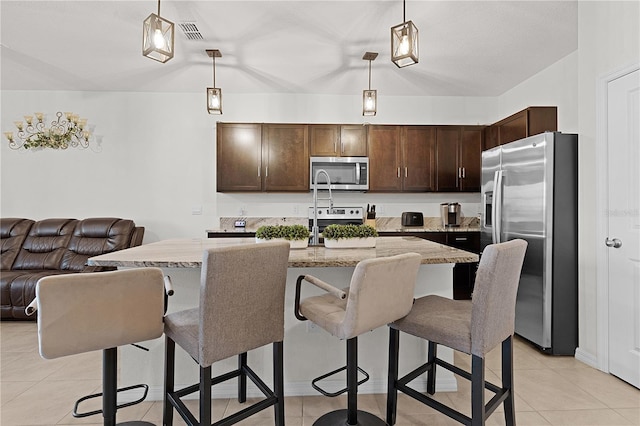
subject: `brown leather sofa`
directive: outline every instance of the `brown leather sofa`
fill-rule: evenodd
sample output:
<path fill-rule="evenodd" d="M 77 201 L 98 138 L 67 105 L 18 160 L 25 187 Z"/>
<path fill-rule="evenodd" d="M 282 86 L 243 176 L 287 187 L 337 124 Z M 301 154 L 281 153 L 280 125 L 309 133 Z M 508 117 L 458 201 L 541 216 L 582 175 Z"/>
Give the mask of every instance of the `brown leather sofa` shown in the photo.
<path fill-rule="evenodd" d="M 24 311 L 27 305 L 34 299 L 37 281 L 43 276 L 87 272 L 97 272 L 116 269 L 112 268 L 90 266 L 86 264 L 88 258 L 94 256 L 140 245 L 144 234 L 144 227 L 136 227 L 132 220 L 115 218 L 88 218 L 83 220 L 64 218 L 46 219 L 38 221 L 21 218 L 0 218 L 0 319 L 35 319 L 26 315 Z"/>

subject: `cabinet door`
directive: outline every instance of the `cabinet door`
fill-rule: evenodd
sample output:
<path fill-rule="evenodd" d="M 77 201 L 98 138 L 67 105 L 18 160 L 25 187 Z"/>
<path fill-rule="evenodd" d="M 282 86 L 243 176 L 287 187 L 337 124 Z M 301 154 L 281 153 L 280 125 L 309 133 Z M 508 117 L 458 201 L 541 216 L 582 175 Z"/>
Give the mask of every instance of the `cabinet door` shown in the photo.
<path fill-rule="evenodd" d="M 461 177 L 459 181 L 459 187 L 461 191 L 472 192 L 479 192 L 481 184 L 481 157 L 483 133 L 482 129 L 478 128 L 468 129 L 470 128 L 462 128 L 459 151 L 460 161 L 460 167 L 462 168 Z"/>
<path fill-rule="evenodd" d="M 216 144 L 217 160 L 216 171 L 218 192 L 233 191 L 261 191 L 262 187 L 261 178 L 261 125 L 249 123 L 217 123 L 217 133 Z"/>
<path fill-rule="evenodd" d="M 403 126 L 402 143 L 402 162 L 401 173 L 403 180 L 403 190 L 407 192 L 423 192 L 435 190 L 435 128 L 427 126 Z"/>
<path fill-rule="evenodd" d="M 304 124 L 264 124 L 263 129 L 263 161 L 265 165 L 264 176 L 264 187 L 266 191 L 309 191 L 309 160 L 308 137 L 308 126 Z"/>
<path fill-rule="evenodd" d="M 339 125 L 309 125 L 310 155 L 313 156 L 338 156 L 339 142 Z"/>
<path fill-rule="evenodd" d="M 367 156 L 367 127 L 362 125 L 340 125 L 340 156 L 350 157 L 351 156 Z"/>
<path fill-rule="evenodd" d="M 510 117 L 499 124 L 499 144 L 501 145 L 524 138 L 528 136 L 527 127 L 527 111 L 525 110 Z"/>
<path fill-rule="evenodd" d="M 455 192 L 459 191 L 459 174 L 461 175 L 458 158 L 459 158 L 458 149 L 460 134 L 460 127 L 442 127 L 436 129 L 436 167 L 437 171 L 436 184 L 437 191 L 442 192 Z"/>
<path fill-rule="evenodd" d="M 480 252 L 480 232 L 447 232 L 447 240 L 446 244 L 453 247 L 464 250 L 474 253 L 479 254 Z"/>
<path fill-rule="evenodd" d="M 557 131 L 557 107 L 531 107 L 527 109 L 528 115 L 527 126 L 528 124 L 527 133 L 527 137 L 548 131 Z"/>
<path fill-rule="evenodd" d="M 483 149 L 486 150 L 499 146 L 498 135 L 498 126 L 492 125 L 484 128 L 484 140 Z"/>
<path fill-rule="evenodd" d="M 401 137 L 400 126 L 372 125 L 368 131 L 369 173 L 370 177 L 369 188 L 370 191 L 388 192 L 396 192 L 402 189 L 400 174 L 400 141 Z"/>

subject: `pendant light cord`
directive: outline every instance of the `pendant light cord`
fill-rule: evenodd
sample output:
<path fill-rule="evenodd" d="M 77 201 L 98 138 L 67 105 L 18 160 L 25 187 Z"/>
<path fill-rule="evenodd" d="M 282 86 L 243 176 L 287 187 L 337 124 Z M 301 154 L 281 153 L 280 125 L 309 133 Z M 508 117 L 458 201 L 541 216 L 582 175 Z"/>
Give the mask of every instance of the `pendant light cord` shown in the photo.
<path fill-rule="evenodd" d="M 216 77 L 215 60 L 215 55 L 216 54 L 212 55 L 213 63 L 213 86 L 215 89 L 216 85 L 215 83 Z"/>
<path fill-rule="evenodd" d="M 403 22 L 406 22 L 406 0 L 403 0 Z"/>
<path fill-rule="evenodd" d="M 160 0 L 158 0 L 158 17 L 162 16 L 160 14 Z"/>
<path fill-rule="evenodd" d="M 369 60 L 369 85 L 368 90 L 371 90 L 371 60 Z"/>

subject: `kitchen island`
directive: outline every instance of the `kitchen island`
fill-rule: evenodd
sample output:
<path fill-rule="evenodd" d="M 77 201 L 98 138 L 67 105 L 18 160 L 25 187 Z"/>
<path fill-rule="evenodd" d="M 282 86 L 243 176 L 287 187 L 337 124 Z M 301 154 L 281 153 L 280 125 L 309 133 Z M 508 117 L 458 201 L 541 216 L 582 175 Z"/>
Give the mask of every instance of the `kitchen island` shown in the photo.
<path fill-rule="evenodd" d="M 422 256 L 422 265 L 419 271 L 415 293 L 417 297 L 430 294 L 452 297 L 452 271 L 455 263 L 477 263 L 479 255 L 415 237 L 378 237 L 375 248 L 355 249 L 330 249 L 320 246 L 290 250 L 285 301 L 285 338 L 284 343 L 285 395 L 314 395 L 318 393 L 310 387 L 311 379 L 345 364 L 345 344 L 309 322 L 300 322 L 293 315 L 295 284 L 296 278 L 302 274 L 313 275 L 338 287 L 347 287 L 355 266 L 361 260 L 410 252 L 416 252 Z M 200 271 L 203 251 L 209 248 L 252 243 L 254 238 L 206 238 L 202 239 L 176 239 L 161 241 L 90 258 L 88 264 L 124 268 L 153 266 L 162 268 L 166 275 L 172 276 L 176 294 L 169 299 L 169 313 L 197 306 L 199 301 Z M 141 343 L 151 351 L 145 352 L 130 346 L 121 348 L 121 373 L 119 387 L 143 382 L 149 385 L 149 400 L 162 400 L 164 338 Z M 359 364 L 372 378 L 358 389 L 360 393 L 386 393 L 388 327 L 382 327 L 359 337 Z M 416 367 L 427 358 L 425 341 L 407 335 L 403 337 L 403 357 L 400 368 Z M 197 383 L 198 373 L 197 365 L 181 350 L 176 351 L 176 386 Z M 249 364 L 271 384 L 271 350 L 269 346 L 249 352 Z M 231 398 L 236 391 L 236 382 L 231 380 L 213 388 L 213 397 Z M 456 390 L 455 378 L 441 368 L 438 373 L 437 386 L 439 390 Z M 215 364 L 212 369 L 215 375 L 235 368 L 236 358 L 231 358 Z M 343 377 L 339 376 L 327 384 L 328 389 L 338 389 L 344 386 Z M 303 297 L 320 294 L 320 290 L 308 286 L 303 288 Z M 259 391 L 249 388 L 249 395 L 260 396 Z M 418 378 L 415 383 L 418 388 L 427 386 Z M 452 355 L 447 356 L 443 347 L 441 354 L 452 360 Z M 247 268 L 251 268 L 251 260 L 247 258 Z"/>

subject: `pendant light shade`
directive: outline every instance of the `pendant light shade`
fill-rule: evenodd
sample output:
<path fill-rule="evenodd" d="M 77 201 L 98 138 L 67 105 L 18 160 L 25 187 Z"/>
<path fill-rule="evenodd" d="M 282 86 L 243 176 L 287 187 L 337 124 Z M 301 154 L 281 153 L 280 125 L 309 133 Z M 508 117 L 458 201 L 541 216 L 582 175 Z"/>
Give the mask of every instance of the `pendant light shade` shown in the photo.
<path fill-rule="evenodd" d="M 363 116 L 375 116 L 377 112 L 377 90 L 363 90 Z"/>
<path fill-rule="evenodd" d="M 369 61 L 369 82 L 368 89 L 363 91 L 363 116 L 375 116 L 377 112 L 377 91 L 371 89 L 371 62 L 376 59 L 379 53 L 373 52 L 366 52 L 362 59 Z"/>
<path fill-rule="evenodd" d="M 158 0 L 158 14 L 151 13 L 143 23 L 143 56 L 145 56 L 163 63 L 174 57 L 174 24 L 160 16 L 160 0 Z"/>
<path fill-rule="evenodd" d="M 395 26 L 391 28 L 391 60 L 400 68 L 418 63 L 418 30 L 412 21 L 406 21 L 405 10 L 405 1 L 403 0 L 403 23 Z"/>
<path fill-rule="evenodd" d="M 213 62 L 213 87 L 207 88 L 207 110 L 209 114 L 222 114 L 222 92 L 220 88 L 216 88 L 215 77 L 216 76 L 215 69 L 215 58 L 222 56 L 220 50 L 214 49 L 216 50 L 206 50 L 206 53 L 212 58 Z"/>

